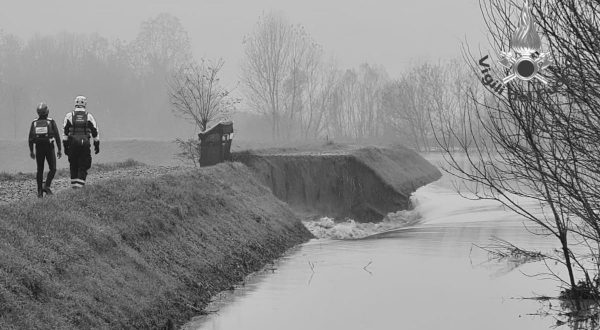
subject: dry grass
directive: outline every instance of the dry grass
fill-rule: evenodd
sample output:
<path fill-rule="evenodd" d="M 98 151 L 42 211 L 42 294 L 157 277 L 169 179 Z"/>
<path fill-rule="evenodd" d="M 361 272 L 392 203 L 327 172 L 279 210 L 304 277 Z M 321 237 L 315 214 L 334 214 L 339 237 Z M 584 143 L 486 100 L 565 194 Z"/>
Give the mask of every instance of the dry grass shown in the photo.
<path fill-rule="evenodd" d="M 118 162 L 108 163 L 103 163 L 93 164 L 92 168 L 94 172 L 108 172 L 120 169 L 132 168 L 134 167 L 145 166 L 145 164 L 137 161 L 133 159 L 127 159 L 127 160 Z M 4 172 L 0 172 L 0 182 L 5 181 L 28 180 L 35 180 L 37 174 L 33 172 L 27 173 L 20 172 L 14 173 Z M 57 169 L 56 176 L 59 177 L 69 177 L 70 175 L 69 169 L 60 168 L 62 169 Z M 47 164 L 46 164 L 44 173 L 48 172 Z"/>
<path fill-rule="evenodd" d="M 3 171 L 4 172 L 0 172 L 0 181 L 11 181 L 16 179 L 16 175 L 14 174 Z"/>
<path fill-rule="evenodd" d="M 181 163 L 175 156 L 179 151 L 176 144 L 171 141 L 129 140 L 123 140 L 119 141 L 101 141 L 101 152 L 94 155 L 92 147 L 92 166 L 102 163 L 110 163 L 121 162 L 127 159 L 133 159 L 139 162 L 153 166 L 175 166 Z M 34 160 L 30 159 L 29 152 L 26 141 L 4 141 L 0 140 L 0 170 L 8 173 L 29 172 L 35 172 L 36 165 Z M 57 160 L 57 169 L 68 169 L 69 164 L 66 155 Z"/>
<path fill-rule="evenodd" d="M 0 328 L 55 329 L 116 328 L 171 328 L 198 314 L 212 295 L 227 288 L 282 253 L 286 249 L 310 237 L 297 218 L 240 164 L 223 164 L 211 168 L 177 173 L 150 179 L 113 179 L 90 185 L 81 190 L 60 192 L 53 197 L 0 207 L 0 291 Z"/>

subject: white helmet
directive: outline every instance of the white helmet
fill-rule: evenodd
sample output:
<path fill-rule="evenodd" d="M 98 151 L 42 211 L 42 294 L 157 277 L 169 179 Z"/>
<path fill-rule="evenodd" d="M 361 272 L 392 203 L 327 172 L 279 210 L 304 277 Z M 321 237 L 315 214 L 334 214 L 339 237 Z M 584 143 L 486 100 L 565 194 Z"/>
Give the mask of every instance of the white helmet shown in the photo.
<path fill-rule="evenodd" d="M 84 96 L 77 96 L 75 99 L 75 107 L 80 107 L 85 108 L 87 104 L 87 98 Z"/>

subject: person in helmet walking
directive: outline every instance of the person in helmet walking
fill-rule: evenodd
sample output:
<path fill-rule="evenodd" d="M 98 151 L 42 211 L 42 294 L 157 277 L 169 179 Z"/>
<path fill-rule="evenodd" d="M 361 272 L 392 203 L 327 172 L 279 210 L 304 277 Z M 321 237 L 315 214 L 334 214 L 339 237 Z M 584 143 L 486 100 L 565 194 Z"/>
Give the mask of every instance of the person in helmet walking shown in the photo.
<path fill-rule="evenodd" d="M 42 198 L 44 192 L 48 195 L 52 195 L 51 184 L 56 172 L 56 156 L 60 159 L 62 155 L 60 141 L 60 134 L 56 124 L 52 118 L 48 118 L 49 109 L 46 103 L 42 102 L 37 107 L 38 118 L 32 122 L 29 133 L 28 139 L 31 158 L 36 160 L 37 166 L 37 173 L 36 177 L 37 185 L 37 197 Z M 46 161 L 48 162 L 49 171 L 44 184 L 43 180 L 44 166 Z M 56 155 L 54 145 L 55 141 L 57 146 L 58 151 Z"/>
<path fill-rule="evenodd" d="M 90 150 L 91 146 L 90 139 L 93 138 L 93 143 L 96 155 L 99 153 L 99 148 L 100 144 L 97 124 L 93 116 L 86 110 L 87 100 L 85 96 L 77 96 L 75 99 L 75 107 L 73 111 L 66 114 L 63 125 L 63 145 L 70 164 L 71 188 L 83 188 L 86 182 L 87 172 L 91 166 L 92 159 Z"/>

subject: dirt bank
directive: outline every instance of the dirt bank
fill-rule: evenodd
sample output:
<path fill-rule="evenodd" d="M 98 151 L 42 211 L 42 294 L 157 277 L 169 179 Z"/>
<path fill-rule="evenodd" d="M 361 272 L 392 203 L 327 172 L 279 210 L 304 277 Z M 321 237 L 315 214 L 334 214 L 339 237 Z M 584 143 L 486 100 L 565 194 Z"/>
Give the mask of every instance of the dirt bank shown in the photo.
<path fill-rule="evenodd" d="M 244 163 L 255 171 L 263 183 L 270 187 L 276 196 L 289 204 L 298 212 L 342 219 L 348 217 L 361 222 L 379 221 L 388 213 L 409 208 L 409 195 L 419 187 L 441 178 L 440 171 L 412 150 L 401 146 L 384 148 L 374 147 L 359 147 L 332 145 L 321 150 L 275 149 L 237 153 L 233 155 L 235 159 Z"/>
<path fill-rule="evenodd" d="M 244 275 L 256 270 L 280 255 L 291 246 L 307 240 L 311 236 L 286 204 L 278 200 L 244 165 L 233 163 L 197 170 L 174 171 L 169 174 L 144 178 L 128 177 L 105 179 L 91 184 L 81 191 L 65 190 L 45 199 L 26 198 L 14 203 L 0 205 L 0 318 L 0 328 L 46 329 L 131 328 L 172 328 L 199 314 L 212 295 L 242 280 Z"/>

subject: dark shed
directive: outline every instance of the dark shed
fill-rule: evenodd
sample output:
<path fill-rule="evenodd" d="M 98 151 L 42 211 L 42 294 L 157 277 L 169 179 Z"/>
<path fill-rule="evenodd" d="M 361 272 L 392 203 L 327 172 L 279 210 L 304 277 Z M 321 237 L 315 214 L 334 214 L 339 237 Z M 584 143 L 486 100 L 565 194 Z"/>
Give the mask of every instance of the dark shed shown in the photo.
<path fill-rule="evenodd" d="M 233 136 L 233 123 L 230 121 L 225 121 L 217 124 L 198 134 L 200 141 L 200 166 L 207 166 L 214 165 L 221 162 L 231 160 L 231 152 L 230 154 L 231 143 Z"/>

